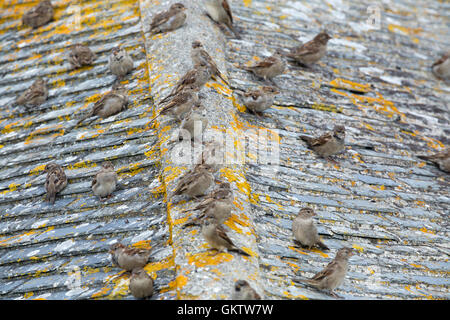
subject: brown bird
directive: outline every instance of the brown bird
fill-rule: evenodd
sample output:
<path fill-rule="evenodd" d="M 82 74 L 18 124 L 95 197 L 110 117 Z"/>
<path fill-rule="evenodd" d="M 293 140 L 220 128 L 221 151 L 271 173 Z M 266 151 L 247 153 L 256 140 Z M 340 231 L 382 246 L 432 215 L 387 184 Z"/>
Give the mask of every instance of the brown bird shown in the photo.
<path fill-rule="evenodd" d="M 148 275 L 144 269 L 140 268 L 137 268 L 132 270 L 129 286 L 130 291 L 135 298 L 140 299 L 146 298 L 152 296 L 154 291 L 154 283 L 152 278 Z"/>
<path fill-rule="evenodd" d="M 41 0 L 39 4 L 32 8 L 23 15 L 22 20 L 22 24 L 29 26 L 33 28 L 37 28 L 44 25 L 53 19 L 54 11 L 51 1 L 47 0 Z"/>
<path fill-rule="evenodd" d="M 211 76 L 215 77 L 219 77 L 222 80 L 228 85 L 230 85 L 218 68 L 216 64 L 212 58 L 209 54 L 204 48 L 202 43 L 197 40 L 192 42 L 191 57 L 192 60 L 194 65 L 199 64 L 203 61 L 209 68 Z"/>
<path fill-rule="evenodd" d="M 151 120 L 149 124 L 150 124 L 160 116 L 163 115 L 169 115 L 176 118 L 179 122 L 194 108 L 199 106 L 199 102 L 198 93 L 199 88 L 192 84 L 190 86 L 184 87 L 176 94 L 172 98 L 166 105 L 159 110 L 158 115 Z"/>
<path fill-rule="evenodd" d="M 256 114 L 260 114 L 273 105 L 275 95 L 279 94 L 279 91 L 275 87 L 269 86 L 264 86 L 259 89 L 255 89 L 247 90 L 243 95 L 243 102 L 250 112 L 252 112 Z"/>
<path fill-rule="evenodd" d="M 432 64 L 432 71 L 435 76 L 440 79 L 445 80 L 450 80 L 450 51 L 445 54 L 442 57 Z"/>
<path fill-rule="evenodd" d="M 61 166 L 55 163 L 51 162 L 45 166 L 44 172 L 48 173 L 47 174 L 45 184 L 45 188 L 47 193 L 46 196 L 46 201 L 50 202 L 54 205 L 56 194 L 64 189 L 68 183 L 67 178 L 63 169 Z"/>
<path fill-rule="evenodd" d="M 224 251 L 225 249 L 229 251 L 233 251 L 246 256 L 251 256 L 247 252 L 235 246 L 231 239 L 227 236 L 225 229 L 220 225 L 218 223 L 213 217 L 206 216 L 204 220 L 203 226 L 201 232 L 204 238 L 208 243 L 211 247 L 219 252 Z"/>
<path fill-rule="evenodd" d="M 440 169 L 441 170 L 445 172 L 450 173 L 450 147 L 447 147 L 447 148 L 439 152 L 432 155 L 419 155 L 418 157 L 424 160 L 430 161 L 437 165 Z"/>
<path fill-rule="evenodd" d="M 353 254 L 353 250 L 350 248 L 342 248 L 338 250 L 335 259 L 329 263 L 323 270 L 316 274 L 313 278 L 309 279 L 293 279 L 294 281 L 299 282 L 303 282 L 322 290 L 329 290 L 333 296 L 338 297 L 333 291 L 333 290 L 341 285 L 344 281 L 347 272 L 348 266 L 348 261 Z"/>
<path fill-rule="evenodd" d="M 120 81 L 123 77 L 134 69 L 134 63 L 132 58 L 125 49 L 123 49 L 120 45 L 112 49 L 112 53 L 109 59 L 109 65 L 111 73 L 115 75 Z"/>
<path fill-rule="evenodd" d="M 21 95 L 16 98 L 15 103 L 17 105 L 25 105 L 26 107 L 31 106 L 38 106 L 47 100 L 48 95 L 47 82 L 41 78 L 37 78 L 29 88 L 24 91 Z"/>
<path fill-rule="evenodd" d="M 76 44 L 72 46 L 71 47 L 71 51 L 70 51 L 68 59 L 74 68 L 79 68 L 86 65 L 92 65 L 94 61 L 96 58 L 96 54 L 92 52 L 92 50 L 88 47 L 84 45 L 80 44 Z"/>
<path fill-rule="evenodd" d="M 184 23 L 186 19 L 185 6 L 181 3 L 175 3 L 166 11 L 161 12 L 155 15 L 152 20 L 150 27 L 151 34 L 155 34 L 174 30 L 180 28 Z"/>
<path fill-rule="evenodd" d="M 184 74 L 182 78 L 180 79 L 172 90 L 170 94 L 161 100 L 160 103 L 164 103 L 174 96 L 188 87 L 201 89 L 211 78 L 211 74 L 209 68 L 205 62 L 201 62 L 193 66 L 195 67 Z"/>
<path fill-rule="evenodd" d="M 206 0 L 205 4 L 208 15 L 211 19 L 218 23 L 222 23 L 226 25 L 234 34 L 237 39 L 241 39 L 240 35 L 238 34 L 233 25 L 233 18 L 231 10 L 227 0 Z"/>
<path fill-rule="evenodd" d="M 214 180 L 214 178 L 211 172 L 211 167 L 207 165 L 203 164 L 199 164 L 185 174 L 180 180 L 177 185 L 172 195 L 178 195 L 185 194 L 192 198 L 195 198 L 199 196 L 204 195 L 206 191 L 211 185 Z"/>
<path fill-rule="evenodd" d="M 97 116 L 100 118 L 104 119 L 125 110 L 129 102 L 129 101 L 126 95 L 127 94 L 126 90 L 123 86 L 116 84 L 113 85 L 112 90 L 103 95 L 101 99 L 95 103 L 92 110 L 86 115 L 79 120 L 76 125 L 77 125 L 84 121 L 84 120 L 93 116 Z M 89 123 L 96 119 L 94 117 Z"/>
<path fill-rule="evenodd" d="M 284 61 L 281 56 L 281 51 L 276 49 L 276 52 L 271 56 L 258 61 L 249 66 L 244 65 L 240 67 L 245 70 L 253 73 L 257 76 L 265 79 L 265 80 L 273 78 L 284 73 L 286 65 Z"/>
<path fill-rule="evenodd" d="M 190 209 L 184 211 L 184 212 L 197 211 L 201 211 L 196 217 L 192 218 L 183 225 L 183 228 L 194 225 L 199 225 L 203 219 L 207 216 L 214 217 L 219 224 L 225 222 L 231 215 L 233 204 L 232 193 L 229 182 L 222 182 L 217 189 L 212 192 L 207 196 L 196 206 Z"/>
<path fill-rule="evenodd" d="M 301 135 L 300 138 L 307 143 L 308 147 L 320 156 L 329 160 L 331 160 L 329 157 L 340 152 L 345 149 L 345 127 L 341 125 L 336 125 L 333 131 L 326 133 L 321 136 L 317 138 L 312 138 L 307 136 Z"/>
<path fill-rule="evenodd" d="M 297 47 L 291 48 L 289 53 L 283 54 L 304 65 L 309 65 L 315 63 L 321 59 L 325 55 L 327 47 L 327 43 L 332 37 L 324 31 L 323 31 L 318 34 L 311 40 Z"/>
<path fill-rule="evenodd" d="M 114 265 L 127 271 L 131 271 L 137 268 L 142 268 L 146 265 L 148 261 L 150 256 L 151 250 L 147 249 L 143 249 L 126 246 L 118 242 L 113 244 L 110 248 L 109 253 L 111 254 L 111 258 Z"/>
<path fill-rule="evenodd" d="M 317 229 L 312 218 L 316 213 L 312 209 L 308 208 L 302 208 L 294 219 L 292 223 L 292 229 L 295 240 L 299 242 L 303 246 L 309 247 L 309 249 L 316 245 L 323 249 L 328 250 L 330 249 L 320 240 Z"/>
<path fill-rule="evenodd" d="M 231 300 L 261 300 L 261 296 L 254 290 L 246 280 L 239 280 L 237 281 L 236 281 L 234 286 Z"/>
<path fill-rule="evenodd" d="M 108 162 L 103 163 L 102 168 L 97 173 L 92 181 L 91 186 L 93 193 L 101 199 L 109 196 L 115 191 L 118 180 L 118 176 L 114 169 L 113 165 L 110 161 L 106 161 Z"/>

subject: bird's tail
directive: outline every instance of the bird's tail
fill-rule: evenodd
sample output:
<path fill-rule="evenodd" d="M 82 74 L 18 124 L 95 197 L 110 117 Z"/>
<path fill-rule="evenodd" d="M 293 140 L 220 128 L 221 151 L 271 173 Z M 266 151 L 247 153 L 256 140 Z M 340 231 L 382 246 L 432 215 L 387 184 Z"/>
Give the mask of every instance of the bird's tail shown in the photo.
<path fill-rule="evenodd" d="M 329 250 L 329 249 L 323 242 L 319 240 L 320 241 L 316 244 L 322 249 L 325 250 Z"/>
<path fill-rule="evenodd" d="M 230 251 L 237 252 L 237 253 L 250 257 L 251 255 L 243 250 L 239 248 L 235 247 L 232 248 L 228 250 Z"/>
<path fill-rule="evenodd" d="M 308 144 L 310 144 L 312 140 L 312 138 L 308 136 L 302 135 L 300 135 L 299 138 L 304 141 Z"/>

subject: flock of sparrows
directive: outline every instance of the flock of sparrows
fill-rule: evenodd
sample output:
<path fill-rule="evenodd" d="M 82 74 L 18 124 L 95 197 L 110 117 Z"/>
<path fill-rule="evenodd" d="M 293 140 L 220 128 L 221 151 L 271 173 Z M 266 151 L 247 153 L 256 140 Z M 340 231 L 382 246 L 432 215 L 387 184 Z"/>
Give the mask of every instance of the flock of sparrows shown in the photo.
<path fill-rule="evenodd" d="M 249 254 L 235 245 L 228 236 L 222 224 L 230 217 L 233 205 L 231 188 L 229 182 L 220 182 L 217 188 L 205 196 L 206 191 L 217 182 L 213 174 L 218 168 L 202 161 L 181 178 L 171 196 L 184 195 L 197 200 L 202 199 L 196 206 L 185 211 L 199 211 L 200 213 L 186 222 L 183 228 L 195 225 L 202 225 L 201 234 L 211 247 L 219 252 L 225 250 L 249 256 Z M 201 104 L 198 92 L 212 78 L 228 82 L 200 41 L 192 41 L 191 58 L 194 67 L 183 76 L 168 95 L 160 101 L 161 108 L 152 121 L 161 115 L 169 115 L 180 123 L 180 127 L 188 131 L 195 141 L 194 123 L 201 122 L 203 130 L 208 122 Z M 286 52 L 278 50 L 271 56 L 250 65 L 242 65 L 242 69 L 246 70 L 267 81 L 283 73 L 286 68 L 283 56 L 306 66 L 316 63 L 325 55 L 328 41 L 332 38 L 327 32 L 322 31 L 311 40 Z M 112 50 L 109 60 L 109 71 L 116 76 L 118 81 L 113 85 L 112 90 L 95 103 L 91 111 L 81 118 L 76 125 L 91 117 L 107 118 L 124 110 L 128 104 L 127 91 L 119 82 L 134 69 L 133 60 L 126 50 L 118 46 Z M 142 269 L 147 263 L 151 252 L 147 249 L 140 249 L 116 243 L 109 248 L 113 264 L 131 273 L 129 289 L 136 298 L 150 297 L 154 290 L 153 279 Z M 311 279 L 297 280 L 331 292 L 343 282 L 353 250 L 349 248 L 340 248 L 333 261 Z M 295 241 L 301 246 L 309 248 L 317 246 L 325 250 L 329 249 L 320 239 L 313 220 L 314 212 L 311 208 L 303 208 L 293 220 L 292 230 Z M 323 158 L 327 159 L 345 149 L 345 127 L 337 124 L 332 131 L 318 137 L 300 136 L 310 149 Z M 154 15 L 149 30 L 153 34 L 172 31 L 183 26 L 186 19 L 185 6 L 181 3 L 175 3 L 168 10 Z M 275 95 L 280 92 L 274 85 L 245 91 L 242 95 L 244 105 L 252 112 L 259 114 L 273 105 Z M 111 162 L 104 162 L 92 182 L 92 192 L 101 199 L 108 197 L 115 191 L 118 181 L 118 177 Z M 46 179 L 45 184 L 46 200 L 53 204 L 57 193 L 67 186 L 68 181 L 62 166 L 52 162 L 45 166 Z M 209 17 L 217 23 L 226 25 L 239 39 L 240 37 L 233 24 L 233 17 L 227 0 L 205 0 L 205 8 Z M 50 0 L 44 0 L 23 15 L 22 23 L 36 29 L 52 20 L 54 11 Z M 26 91 L 16 98 L 16 105 L 35 106 L 42 104 L 48 97 L 47 82 L 39 77 Z M 67 58 L 74 69 L 93 64 L 97 56 L 86 45 L 74 44 Z M 232 299 L 261 299 L 260 295 L 254 290 L 246 280 L 241 279 L 235 282 Z M 433 73 L 438 77 L 445 80 L 450 79 L 450 56 L 447 54 L 431 66 Z M 450 148 L 435 155 L 419 157 L 436 163 L 442 171 L 450 172 Z M 208 144 L 205 152 L 217 146 Z"/>

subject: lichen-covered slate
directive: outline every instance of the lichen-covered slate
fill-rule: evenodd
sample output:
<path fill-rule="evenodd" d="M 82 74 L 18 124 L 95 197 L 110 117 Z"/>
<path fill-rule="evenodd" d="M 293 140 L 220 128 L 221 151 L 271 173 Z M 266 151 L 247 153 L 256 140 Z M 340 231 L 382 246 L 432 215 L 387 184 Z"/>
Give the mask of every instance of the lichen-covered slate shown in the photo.
<path fill-rule="evenodd" d="M 322 269 L 342 246 L 353 247 L 357 253 L 351 258 L 348 276 L 336 293 L 347 299 L 448 299 L 450 280 L 448 215 L 450 206 L 448 175 L 415 156 L 434 152 L 448 145 L 450 87 L 432 76 L 430 66 L 449 46 L 449 3 L 435 1 L 389 1 L 380 6 L 380 28 L 367 28 L 371 1 L 330 0 L 321 2 L 296 1 L 229 0 L 241 41 L 203 15 L 201 2 L 181 0 L 188 8 L 186 25 L 170 33 L 150 36 L 148 29 L 153 15 L 178 1 L 100 1 L 78 1 L 78 8 L 66 0 L 53 0 L 55 20 L 35 30 L 21 26 L 21 15 L 38 2 L 25 0 L 0 3 L 0 299 L 132 299 L 128 289 L 129 275 L 111 264 L 108 247 L 115 240 L 137 247 L 153 248 L 147 271 L 155 280 L 156 292 L 153 299 L 228 299 L 235 279 L 246 279 L 267 299 L 331 299 L 329 295 L 291 281 L 296 276 L 310 277 Z M 232 184 L 235 208 L 225 227 L 234 242 L 252 255 L 249 259 L 232 252 L 211 255 L 198 227 L 180 228 L 189 214 L 181 212 L 195 203 L 170 195 L 181 175 L 194 165 L 174 163 L 170 139 L 178 126 L 165 115 L 150 125 L 162 98 L 191 66 L 190 49 L 192 40 L 200 40 L 230 81 L 231 88 L 221 81 L 211 81 L 201 90 L 202 102 L 208 111 L 208 131 L 213 135 L 227 134 L 238 150 L 246 150 L 246 164 L 226 163 L 215 176 Z M 237 66 L 308 40 L 324 28 L 332 35 L 325 58 L 308 69 L 288 61 L 288 71 L 274 79 L 281 92 L 273 106 L 260 117 L 247 113 L 236 91 L 265 83 Z M 116 81 L 108 67 L 109 53 L 120 43 L 135 60 L 135 69 L 123 81 L 131 102 L 127 110 L 109 118 L 68 130 Z M 336 157 L 337 165 L 319 158 L 297 137 L 301 134 L 316 135 L 332 129 L 334 124 L 345 124 L 347 131 L 347 150 Z M 293 243 L 291 220 L 304 205 L 315 209 L 319 233 L 331 251 L 301 249 Z M 119 175 L 119 186 L 110 199 L 101 202 L 91 191 L 91 179 L 106 160 L 112 161 Z M 38 75 L 49 80 L 49 99 L 30 111 L 12 104 L 16 95 L 26 89 Z M 44 202 L 45 165 L 52 160 L 63 166 L 70 183 L 57 197 L 54 205 Z M 69 45 L 80 42 L 89 45 L 98 56 L 93 66 L 72 70 L 66 56 Z M 255 134 L 268 136 L 270 150 L 279 143 L 279 164 L 260 162 L 264 146 Z"/>

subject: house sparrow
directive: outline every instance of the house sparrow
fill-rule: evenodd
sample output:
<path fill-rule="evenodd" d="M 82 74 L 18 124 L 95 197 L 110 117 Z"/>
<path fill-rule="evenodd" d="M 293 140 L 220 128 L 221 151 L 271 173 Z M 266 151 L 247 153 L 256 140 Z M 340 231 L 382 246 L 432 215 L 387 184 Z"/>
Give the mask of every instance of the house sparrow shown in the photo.
<path fill-rule="evenodd" d="M 152 278 L 148 275 L 144 269 L 140 268 L 136 268 L 132 270 L 129 287 L 131 293 L 135 298 L 140 299 L 146 298 L 152 296 L 154 291 L 154 283 Z"/>
<path fill-rule="evenodd" d="M 318 34 L 311 40 L 297 47 L 291 48 L 289 53 L 283 54 L 304 65 L 308 65 L 313 64 L 320 60 L 326 53 L 327 43 L 331 38 L 324 30 Z"/>
<path fill-rule="evenodd" d="M 234 300 L 261 300 L 261 296 L 253 289 L 247 281 L 243 280 L 239 280 L 235 282 L 235 283 L 231 299 Z"/>
<path fill-rule="evenodd" d="M 222 74 L 219 70 L 216 64 L 212 58 L 209 54 L 204 48 L 202 43 L 197 40 L 192 42 L 191 56 L 192 62 L 193 60 L 194 65 L 199 64 L 203 62 L 207 65 L 210 71 L 210 74 L 214 77 L 218 77 L 224 81 L 228 86 L 229 84 Z"/>
<path fill-rule="evenodd" d="M 150 122 L 150 124 L 161 115 L 170 115 L 174 117 L 180 121 L 195 107 L 199 107 L 199 103 L 198 92 L 199 88 L 192 84 L 185 87 L 174 96 L 173 96 L 169 103 L 167 104 L 159 110 L 158 115 L 153 118 Z"/>
<path fill-rule="evenodd" d="M 185 6 L 181 3 L 175 3 L 166 11 L 161 12 L 155 15 L 152 20 L 150 27 L 150 31 L 152 35 L 155 34 L 174 30 L 180 28 L 184 24 L 186 19 Z"/>
<path fill-rule="evenodd" d="M 180 126 L 181 129 L 186 130 L 189 134 L 192 140 L 197 141 L 201 140 L 204 132 L 208 124 L 208 120 L 205 114 L 206 111 L 201 107 L 192 110 L 191 111 L 182 122 Z M 199 131 L 196 130 L 198 127 Z"/>
<path fill-rule="evenodd" d="M 440 59 L 433 63 L 432 67 L 432 71 L 435 76 L 440 79 L 445 80 L 450 80 L 450 52 L 445 53 Z"/>
<path fill-rule="evenodd" d="M 86 119 L 91 117 L 95 115 L 103 119 L 116 114 L 127 108 L 129 101 L 126 95 L 127 93 L 125 88 L 121 85 L 115 84 L 112 89 L 112 90 L 103 95 L 101 99 L 95 103 L 92 110 L 86 115 L 79 120 L 76 125 L 80 124 L 82 122 Z"/>
<path fill-rule="evenodd" d="M 126 50 L 121 48 L 120 45 L 113 49 L 109 59 L 109 65 L 111 73 L 115 75 L 119 79 L 121 79 L 127 74 L 133 70 L 134 66 L 133 60 Z"/>
<path fill-rule="evenodd" d="M 286 66 L 284 61 L 281 56 L 281 51 L 277 50 L 273 55 L 262 60 L 258 61 L 250 66 L 246 66 L 244 65 L 240 67 L 246 71 L 253 72 L 256 76 L 266 79 L 264 80 L 270 79 L 277 76 L 282 74 L 284 71 Z"/>
<path fill-rule="evenodd" d="M 206 10 L 210 18 L 216 22 L 225 24 L 234 34 L 237 39 L 241 39 L 240 35 L 237 32 L 233 26 L 233 18 L 230 7 L 227 0 L 206 0 L 205 3 Z"/>
<path fill-rule="evenodd" d="M 353 250 L 350 248 L 341 248 L 337 253 L 335 258 L 325 268 L 310 279 L 294 279 L 294 281 L 299 282 L 303 282 L 322 290 L 322 289 L 329 290 L 333 296 L 337 297 L 333 290 L 342 284 L 346 275 L 348 267 L 348 262 L 349 258 L 353 255 Z"/>
<path fill-rule="evenodd" d="M 137 268 L 143 268 L 147 263 L 149 259 L 151 251 L 148 249 L 142 249 L 126 246 L 119 242 L 114 244 L 110 248 L 109 253 L 111 254 L 111 258 L 114 265 L 127 271 L 130 271 Z"/>
<path fill-rule="evenodd" d="M 300 138 L 307 143 L 308 147 L 322 157 L 329 159 L 330 156 L 338 153 L 345 149 L 345 127 L 341 125 L 336 125 L 333 131 L 325 134 L 317 138 L 313 138 L 301 135 Z"/>
<path fill-rule="evenodd" d="M 26 107 L 31 106 L 38 106 L 47 100 L 48 95 L 47 82 L 41 78 L 37 78 L 29 88 L 24 91 L 21 95 L 16 98 L 15 103 L 17 105 L 25 105 Z"/>
<path fill-rule="evenodd" d="M 242 254 L 246 256 L 251 256 L 247 252 L 235 246 L 231 240 L 226 233 L 225 229 L 220 225 L 218 223 L 215 218 L 206 216 L 204 221 L 201 232 L 204 238 L 212 248 L 218 251 L 218 252 L 223 251 L 226 249 L 229 251 L 234 251 L 238 253 Z"/>
<path fill-rule="evenodd" d="M 207 165 L 203 164 L 198 164 L 191 170 L 184 175 L 180 180 L 178 184 L 173 193 L 173 195 L 177 195 L 186 194 L 191 198 L 195 198 L 198 196 L 204 195 L 205 191 L 209 188 L 214 180 L 214 178 L 211 172 L 211 167 Z"/>
<path fill-rule="evenodd" d="M 37 28 L 44 25 L 53 19 L 54 11 L 50 0 L 42 0 L 39 4 L 32 8 L 23 15 L 22 20 L 22 24 L 29 26 L 32 28 Z"/>
<path fill-rule="evenodd" d="M 450 147 L 447 147 L 446 149 L 432 155 L 419 155 L 418 157 L 425 160 L 430 161 L 436 164 L 437 164 L 440 169 L 441 170 L 445 172 L 450 173 Z"/>
<path fill-rule="evenodd" d="M 182 91 L 186 88 L 190 86 L 192 88 L 196 87 L 200 90 L 209 80 L 211 78 L 211 74 L 209 68 L 205 62 L 201 62 L 198 64 L 194 65 L 194 68 L 188 71 L 177 83 L 169 95 L 162 99 L 159 103 L 164 103 L 177 94 Z"/>
<path fill-rule="evenodd" d="M 44 172 L 48 173 L 47 174 L 45 184 L 45 188 L 47 193 L 46 196 L 46 200 L 54 204 L 55 200 L 56 194 L 64 189 L 68 183 L 67 178 L 63 169 L 61 166 L 55 163 L 51 162 L 45 166 Z"/>
<path fill-rule="evenodd" d="M 96 54 L 92 52 L 90 48 L 84 45 L 80 44 L 76 44 L 71 47 L 71 50 L 68 59 L 74 68 L 79 68 L 85 65 L 92 65 L 94 61 L 96 58 Z"/>
<path fill-rule="evenodd" d="M 330 250 L 320 239 L 315 225 L 312 217 L 316 215 L 312 209 L 308 208 L 302 208 L 294 219 L 292 223 L 292 229 L 295 240 L 299 242 L 302 246 L 306 246 L 310 248 L 316 245 L 326 250 Z"/>
<path fill-rule="evenodd" d="M 114 165 L 108 161 L 103 164 L 101 169 L 95 176 L 91 184 L 93 193 L 101 199 L 105 197 L 109 196 L 113 193 L 116 188 L 116 186 L 118 179 L 117 173 L 114 170 Z"/>
<path fill-rule="evenodd" d="M 256 113 L 261 113 L 273 105 L 275 95 L 280 92 L 275 88 L 270 86 L 265 86 L 260 89 L 248 90 L 243 94 L 243 103 L 251 112 Z"/>
<path fill-rule="evenodd" d="M 183 228 L 194 225 L 199 225 L 201 221 L 204 217 L 209 216 L 214 217 L 218 224 L 225 222 L 231 215 L 233 204 L 232 194 L 229 182 L 222 182 L 218 188 L 212 192 L 196 206 L 192 209 L 184 210 L 184 212 L 195 211 L 200 211 L 200 214 L 186 222 L 183 226 Z"/>

